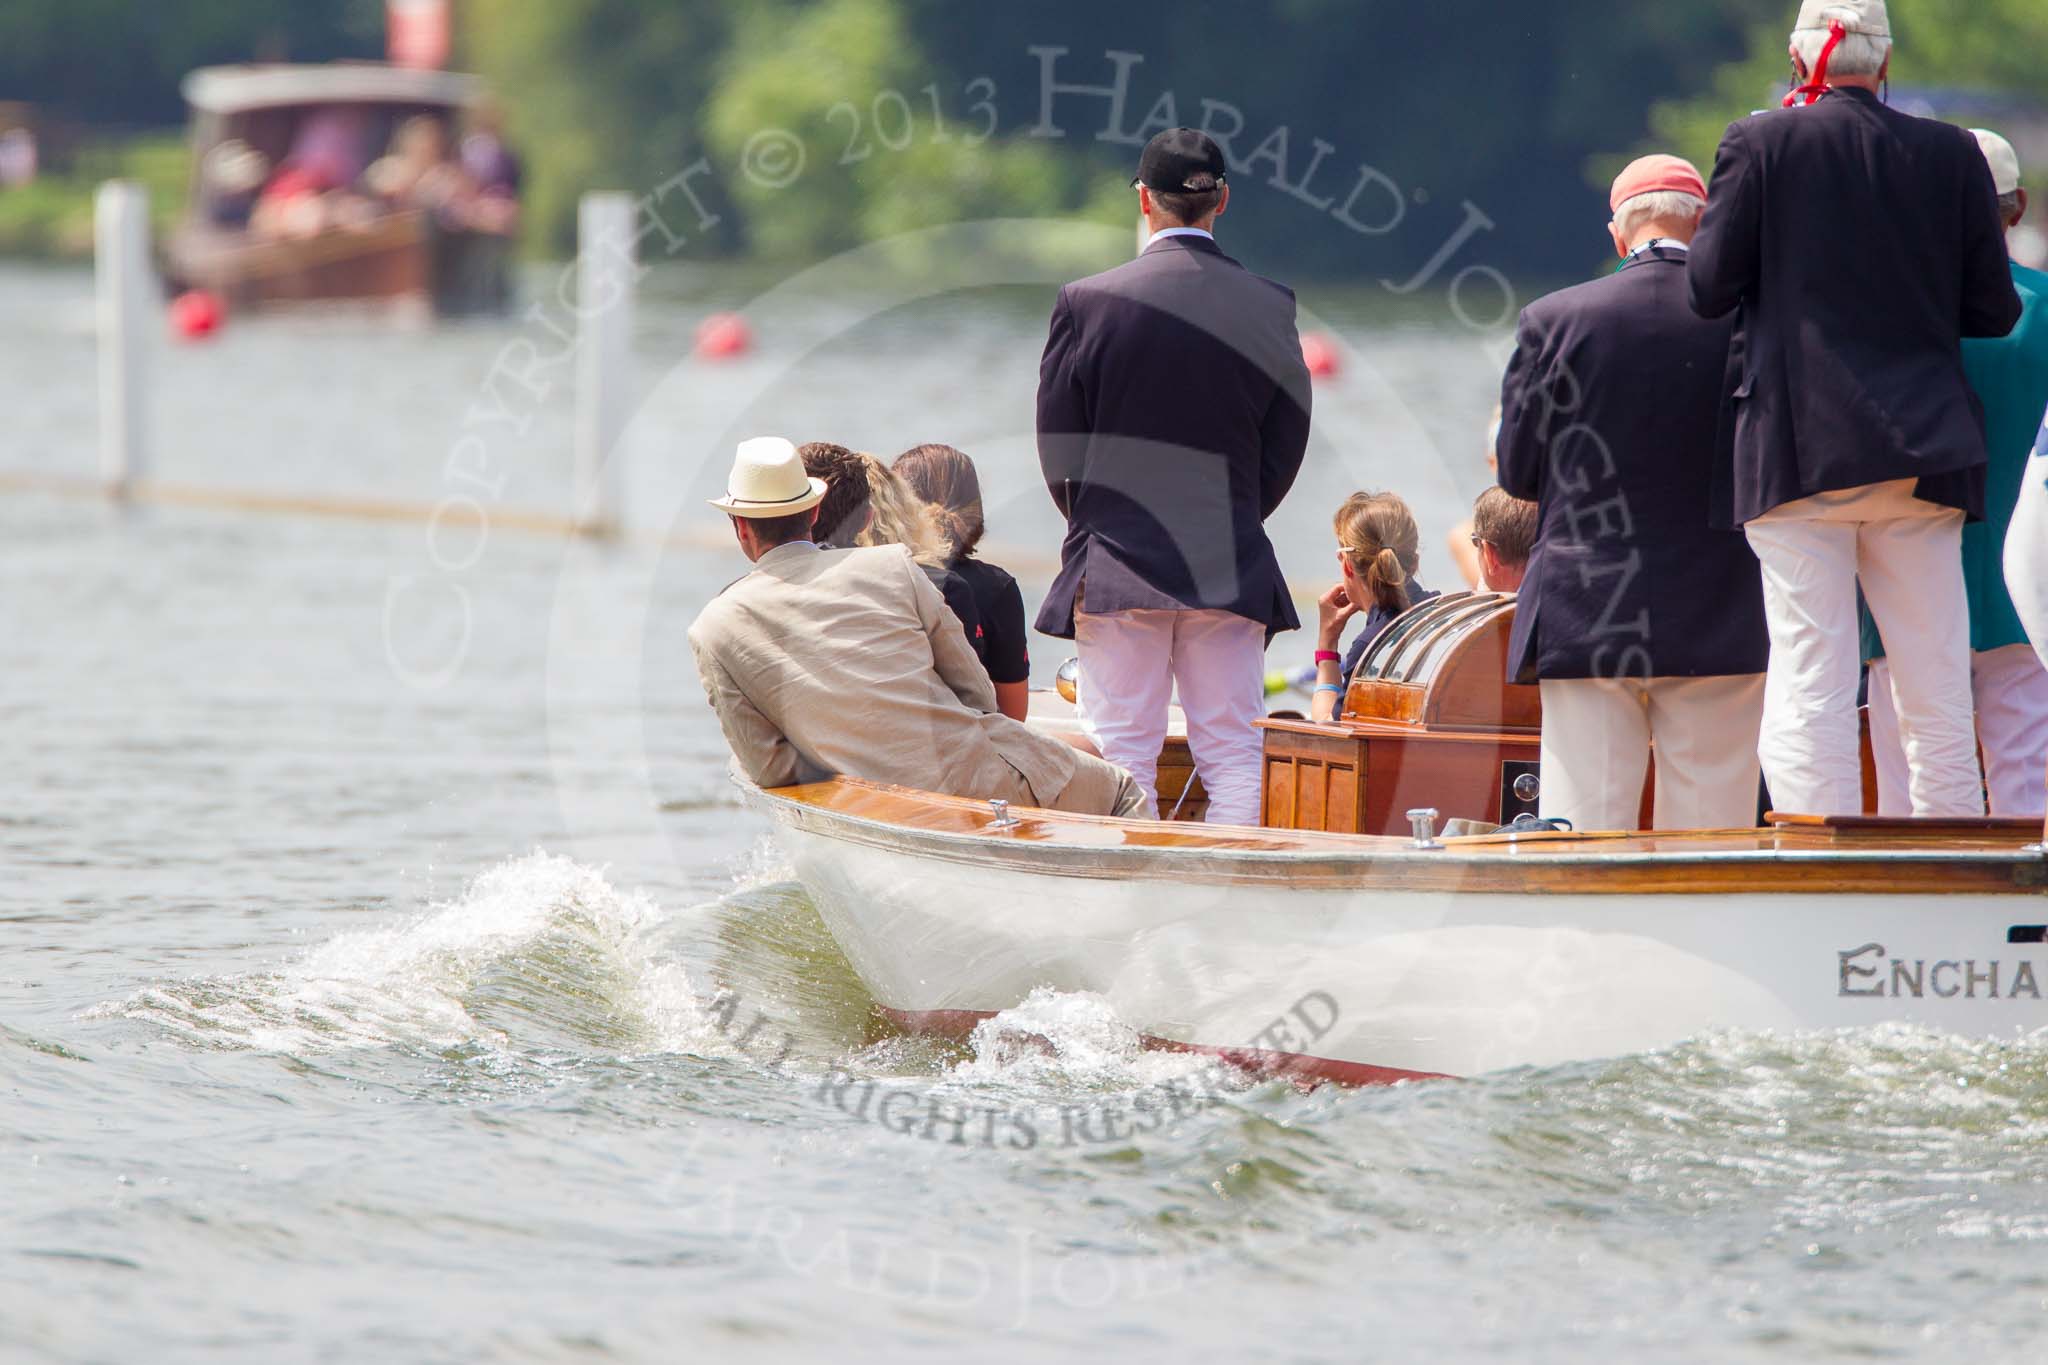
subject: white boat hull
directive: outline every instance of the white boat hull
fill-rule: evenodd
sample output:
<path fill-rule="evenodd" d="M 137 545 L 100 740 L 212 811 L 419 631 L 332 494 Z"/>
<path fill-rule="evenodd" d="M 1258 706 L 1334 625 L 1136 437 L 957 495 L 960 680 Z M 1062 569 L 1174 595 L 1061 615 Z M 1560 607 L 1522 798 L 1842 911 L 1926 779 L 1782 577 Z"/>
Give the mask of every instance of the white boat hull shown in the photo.
<path fill-rule="evenodd" d="M 1720 1028 L 1810 1030 L 1905 1020 L 1964 1034 L 2008 1036 L 2048 1024 L 2048 946 L 2020 941 L 2048 910 L 2037 890 L 2004 895 L 1767 893 L 1517 894 L 1481 889 L 1404 889 L 1400 857 L 1380 858 L 1349 887 L 1180 876 L 1155 860 L 1117 875 L 1091 875 L 1055 858 L 976 857 L 973 848 L 783 809 L 771 793 L 780 835 L 824 922 L 880 1005 L 906 1020 L 970 1019 L 1015 1006 L 1036 987 L 1098 994 L 1144 1035 L 1173 1043 L 1328 1061 L 1400 1075 L 1462 1075 L 1639 1052 Z"/>

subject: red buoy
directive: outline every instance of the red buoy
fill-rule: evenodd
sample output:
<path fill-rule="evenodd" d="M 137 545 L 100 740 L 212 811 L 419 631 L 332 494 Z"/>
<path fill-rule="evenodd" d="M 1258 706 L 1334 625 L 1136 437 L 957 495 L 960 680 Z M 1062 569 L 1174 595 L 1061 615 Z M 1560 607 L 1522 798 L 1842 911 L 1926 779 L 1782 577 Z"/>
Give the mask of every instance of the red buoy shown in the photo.
<path fill-rule="evenodd" d="M 224 307 L 218 295 L 204 289 L 193 289 L 180 294 L 170 304 L 169 319 L 174 334 L 181 339 L 194 340 L 210 336 L 219 329 L 224 317 Z"/>
<path fill-rule="evenodd" d="M 706 317 L 697 328 L 695 336 L 695 351 L 700 358 L 719 359 L 737 356 L 750 350 L 753 339 L 748 325 L 740 315 L 732 313 L 715 313 Z"/>
<path fill-rule="evenodd" d="M 1310 375 L 1315 378 L 1328 378 L 1336 375 L 1340 367 L 1337 347 L 1330 337 L 1322 333 L 1312 332 L 1301 335 L 1301 346 L 1303 361 Z"/>

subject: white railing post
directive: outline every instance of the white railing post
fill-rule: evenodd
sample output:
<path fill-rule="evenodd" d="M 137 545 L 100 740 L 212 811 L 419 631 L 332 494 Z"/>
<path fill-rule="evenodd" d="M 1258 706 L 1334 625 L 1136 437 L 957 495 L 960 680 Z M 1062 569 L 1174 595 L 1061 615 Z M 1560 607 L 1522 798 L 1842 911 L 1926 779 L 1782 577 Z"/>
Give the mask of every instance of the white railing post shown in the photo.
<path fill-rule="evenodd" d="M 593 192 L 581 197 L 578 215 L 577 293 L 580 328 L 577 368 L 575 444 L 575 515 L 579 529 L 592 534 L 611 534 L 619 528 L 621 476 L 618 442 L 629 416 L 631 397 L 631 345 L 636 268 L 633 247 L 636 205 L 631 196 L 617 192 Z"/>
<path fill-rule="evenodd" d="M 95 265 L 100 396 L 100 477 L 109 495 L 125 496 L 144 468 L 147 453 L 146 432 L 148 330 L 152 319 L 148 202 L 146 190 L 137 182 L 114 180 L 100 184 L 95 199 Z"/>

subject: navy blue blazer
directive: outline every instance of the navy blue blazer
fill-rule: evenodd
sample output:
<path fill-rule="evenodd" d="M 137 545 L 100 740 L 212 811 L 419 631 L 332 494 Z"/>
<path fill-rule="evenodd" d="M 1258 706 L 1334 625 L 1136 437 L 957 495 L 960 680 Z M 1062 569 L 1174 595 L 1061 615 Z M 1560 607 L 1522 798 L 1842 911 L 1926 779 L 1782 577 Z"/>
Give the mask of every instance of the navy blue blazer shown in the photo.
<path fill-rule="evenodd" d="M 1844 88 L 1807 107 L 1765 112 L 1730 125 L 1717 153 L 1708 208 L 1689 263 L 1691 302 L 1707 318 L 1739 313 L 1737 362 L 1722 417 L 1724 455 L 1716 486 L 1717 525 L 1738 526 L 1781 504 L 1816 494 L 1913 476 L 1919 497 L 1982 518 L 1986 456 L 1982 412 L 1964 377 L 1960 339 L 2005 336 L 2019 318 L 1989 166 L 1966 130 L 1893 111 L 1867 91 Z"/>
<path fill-rule="evenodd" d="M 1689 305 L 1684 251 L 1655 247 L 1608 276 L 1537 299 L 1521 315 L 1514 353 L 1504 378 L 1497 454 L 1499 483 L 1506 492 L 1539 504 L 1539 529 L 1519 597 L 1508 662 L 1509 680 L 1715 676 L 1760 672 L 1767 663 L 1768 642 L 1758 561 L 1740 532 L 1710 526 L 1710 493 L 1718 457 L 1717 429 L 1733 321 L 1701 319 Z"/>
<path fill-rule="evenodd" d="M 1300 624 L 1263 524 L 1291 488 L 1305 457 L 1311 401 L 1291 291 L 1244 269 L 1204 236 L 1159 237 L 1135 260 L 1062 288 L 1051 318 L 1037 397 L 1038 450 L 1046 485 L 1068 521 L 1061 566 L 1035 624 L 1044 634 L 1071 639 L 1077 597 L 1091 613 L 1151 608 L 1225 610 L 1262 623 L 1270 637 Z"/>

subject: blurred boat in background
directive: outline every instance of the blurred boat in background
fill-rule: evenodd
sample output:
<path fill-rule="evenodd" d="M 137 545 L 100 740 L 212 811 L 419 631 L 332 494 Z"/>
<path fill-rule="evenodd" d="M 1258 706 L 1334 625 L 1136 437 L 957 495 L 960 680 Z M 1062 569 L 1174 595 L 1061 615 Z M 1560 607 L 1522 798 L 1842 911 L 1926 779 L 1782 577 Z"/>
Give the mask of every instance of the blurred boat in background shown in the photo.
<path fill-rule="evenodd" d="M 168 273 L 176 289 L 209 289 L 237 310 L 329 300 L 374 300 L 444 315 L 502 311 L 509 306 L 510 255 L 518 216 L 518 163 L 497 139 L 495 113 L 478 78 L 458 73 L 365 63 L 211 67 L 192 72 L 182 85 L 190 111 L 191 179 L 186 216 L 167 242 Z"/>

